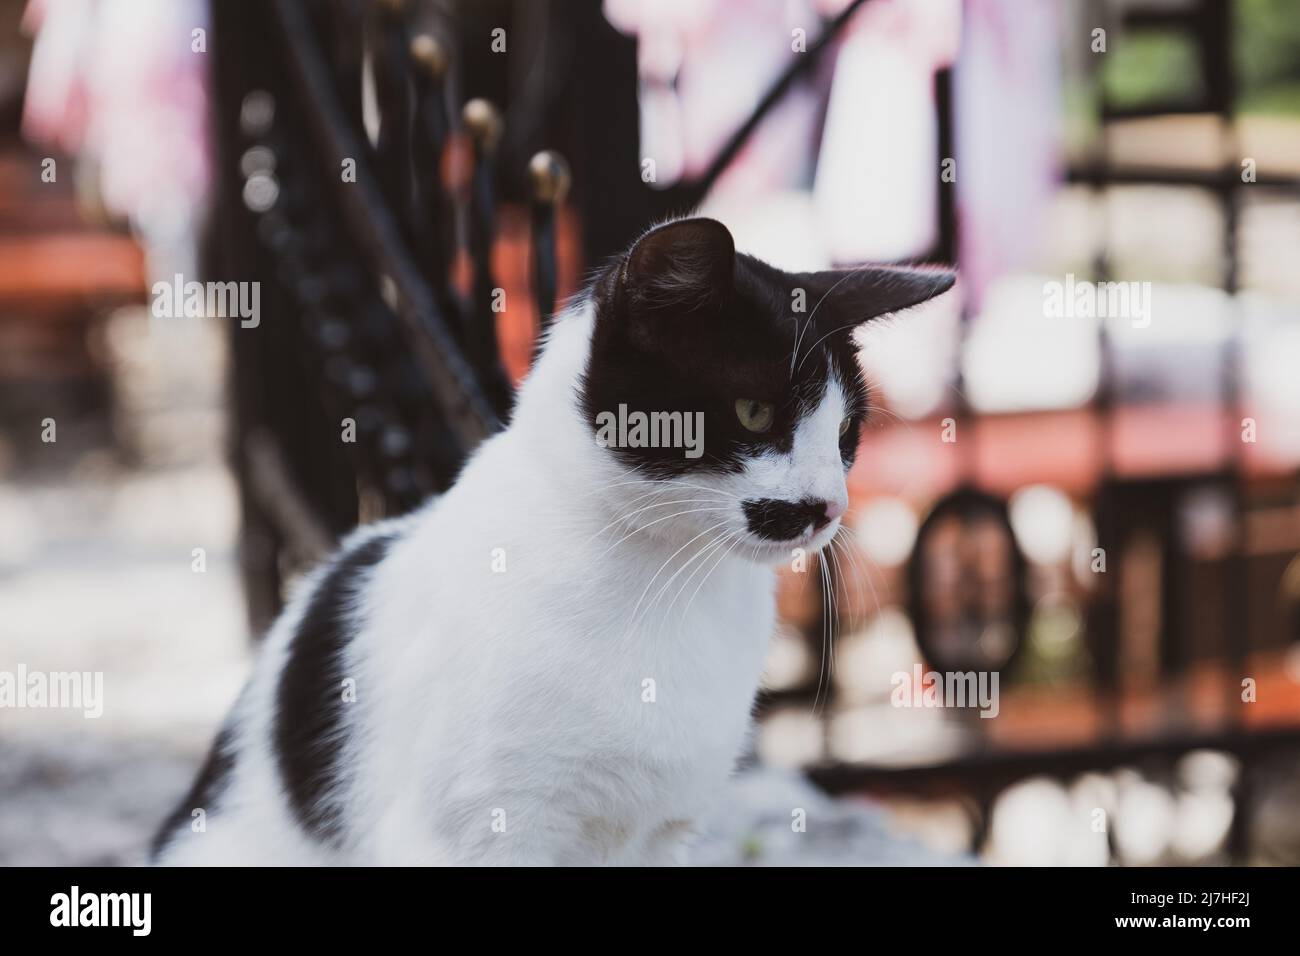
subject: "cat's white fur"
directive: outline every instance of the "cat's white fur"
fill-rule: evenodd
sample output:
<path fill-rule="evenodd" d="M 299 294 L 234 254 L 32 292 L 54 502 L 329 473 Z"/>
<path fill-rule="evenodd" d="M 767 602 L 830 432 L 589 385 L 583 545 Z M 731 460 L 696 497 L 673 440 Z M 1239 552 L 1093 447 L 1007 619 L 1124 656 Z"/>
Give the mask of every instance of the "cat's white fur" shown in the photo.
<path fill-rule="evenodd" d="M 807 541 L 774 546 L 747 533 L 741 498 L 825 499 L 837 514 L 847 501 L 837 438 L 846 398 L 833 378 L 820 406 L 801 422 L 790 454 L 769 454 L 734 476 L 649 481 L 633 473 L 597 442 L 579 410 L 576 387 L 588 356 L 594 308 L 583 300 L 557 322 L 537 366 L 522 387 L 512 424 L 478 448 L 453 488 L 411 516 L 357 531 L 346 547 L 399 526 L 403 533 L 371 573 L 357 609 L 362 625 L 348 645 L 345 672 L 355 680 L 355 703 L 349 704 L 339 792 L 347 838 L 334 849 L 305 834 L 287 807 L 272 745 L 277 683 L 296 624 L 324 570 L 308 578 L 268 636 L 230 723 L 238 761 L 199 833 L 182 826 L 159 857 L 166 864 L 656 864 L 676 862 L 693 825 L 722 789 L 745 741 L 774 618 L 774 563 L 789 561 L 796 543 L 812 552 L 837 531 L 839 518 Z"/>

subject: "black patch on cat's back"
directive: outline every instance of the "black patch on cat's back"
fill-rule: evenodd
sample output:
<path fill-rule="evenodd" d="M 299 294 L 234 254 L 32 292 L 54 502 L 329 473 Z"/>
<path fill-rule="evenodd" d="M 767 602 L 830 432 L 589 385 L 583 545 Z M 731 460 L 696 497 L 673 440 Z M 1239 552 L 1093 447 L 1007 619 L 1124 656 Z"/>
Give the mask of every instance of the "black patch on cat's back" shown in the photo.
<path fill-rule="evenodd" d="M 358 625 L 353 608 L 369 571 L 383 559 L 394 538 L 390 535 L 370 538 L 339 557 L 316 587 L 295 629 L 278 685 L 273 731 L 273 743 L 278 767 L 292 811 L 305 831 L 323 841 L 335 843 L 343 836 L 343 821 L 337 807 L 331 805 L 332 789 L 339 779 L 346 705 L 343 700 L 344 652 Z"/>
<path fill-rule="evenodd" d="M 195 809 L 211 812 L 227 786 L 235 761 L 230 730 L 226 728 L 218 734 L 198 774 L 186 796 L 180 801 L 156 833 L 151 845 L 151 858 L 156 859 L 187 822 L 191 820 Z"/>

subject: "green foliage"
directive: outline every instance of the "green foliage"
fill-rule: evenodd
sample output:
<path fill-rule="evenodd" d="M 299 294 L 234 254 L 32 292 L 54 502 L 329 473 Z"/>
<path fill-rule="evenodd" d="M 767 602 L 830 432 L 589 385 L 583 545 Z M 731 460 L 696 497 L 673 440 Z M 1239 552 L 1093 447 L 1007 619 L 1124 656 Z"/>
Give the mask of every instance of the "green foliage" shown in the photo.
<path fill-rule="evenodd" d="M 1238 108 L 1241 112 L 1300 114 L 1300 0 L 1238 0 L 1234 3 L 1233 58 L 1238 87 Z M 1195 37 L 1182 30 L 1140 29 L 1126 32 L 1113 40 L 1102 65 L 1101 78 L 1109 102 L 1122 108 L 1161 103 L 1189 103 L 1202 95 L 1204 79 L 1199 68 Z"/>
<path fill-rule="evenodd" d="M 1300 82 L 1300 0 L 1238 0 L 1236 5 L 1234 53 L 1239 80 L 1243 93 L 1254 91 L 1274 85 Z"/>
<path fill-rule="evenodd" d="M 1234 58 L 1239 84 L 1239 108 L 1242 112 L 1300 114 L 1300 0 L 1239 0 L 1236 4 Z"/>
<path fill-rule="evenodd" d="M 1196 45 L 1190 36 L 1180 31 L 1156 30 L 1132 30 L 1124 33 L 1118 42 L 1113 43 L 1105 56 L 1101 79 L 1109 101 L 1117 107 L 1128 108 L 1155 103 L 1183 103 L 1193 101 L 1201 95 L 1203 82 L 1198 65 Z"/>

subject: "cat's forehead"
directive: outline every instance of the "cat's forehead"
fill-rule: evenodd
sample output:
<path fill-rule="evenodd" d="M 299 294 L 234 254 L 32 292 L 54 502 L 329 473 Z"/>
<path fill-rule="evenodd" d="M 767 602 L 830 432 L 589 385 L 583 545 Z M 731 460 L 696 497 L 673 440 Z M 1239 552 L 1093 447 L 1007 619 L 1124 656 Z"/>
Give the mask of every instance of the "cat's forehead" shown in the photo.
<path fill-rule="evenodd" d="M 806 291 L 798 287 L 795 277 L 744 254 L 736 256 L 734 306 L 743 314 L 739 317 L 755 334 L 756 340 L 768 346 L 789 351 L 798 337 L 800 318 L 807 318 Z"/>
<path fill-rule="evenodd" d="M 733 318 L 746 329 L 755 345 L 789 354 L 796 342 L 808 328 L 811 307 L 808 291 L 799 285 L 797 276 L 783 272 L 761 261 L 739 253 L 736 260 L 733 306 Z"/>
<path fill-rule="evenodd" d="M 819 295 L 799 282 L 799 276 L 786 273 L 749 256 L 737 255 L 736 292 L 731 343 L 742 372 L 769 382 L 776 389 L 795 393 L 806 400 L 819 399 L 829 379 L 836 379 L 845 395 L 854 388 L 858 378 L 856 348 L 850 335 L 828 335 L 818 314 Z"/>

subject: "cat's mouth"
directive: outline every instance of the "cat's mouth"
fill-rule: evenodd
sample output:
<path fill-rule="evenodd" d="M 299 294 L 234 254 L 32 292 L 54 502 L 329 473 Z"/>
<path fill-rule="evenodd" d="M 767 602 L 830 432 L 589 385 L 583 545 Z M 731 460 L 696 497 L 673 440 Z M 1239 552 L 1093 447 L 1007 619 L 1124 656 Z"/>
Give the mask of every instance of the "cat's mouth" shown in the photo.
<path fill-rule="evenodd" d="M 827 545 L 839 529 L 841 521 L 837 518 L 818 527 L 810 527 L 802 533 L 784 539 L 775 539 L 770 536 L 756 534 L 751 531 L 748 535 L 749 542 L 757 557 L 764 560 L 783 560 L 789 558 L 796 551 L 818 551 Z"/>

